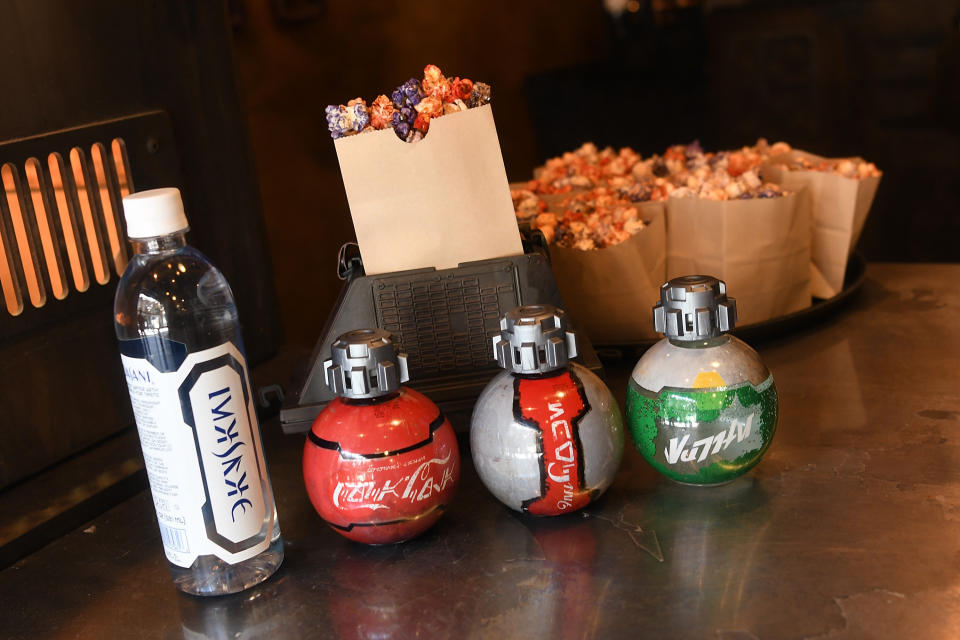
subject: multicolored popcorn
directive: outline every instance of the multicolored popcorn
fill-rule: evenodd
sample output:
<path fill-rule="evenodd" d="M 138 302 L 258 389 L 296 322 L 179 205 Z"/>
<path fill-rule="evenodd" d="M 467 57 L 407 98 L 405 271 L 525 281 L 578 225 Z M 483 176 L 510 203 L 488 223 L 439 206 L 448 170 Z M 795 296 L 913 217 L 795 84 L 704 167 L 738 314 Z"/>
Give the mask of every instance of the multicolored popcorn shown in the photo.
<path fill-rule="evenodd" d="M 528 189 L 542 194 L 565 193 L 575 189 L 585 189 L 603 185 L 621 187 L 630 182 L 628 178 L 633 167 L 640 159 L 639 154 L 628 148 L 623 148 L 618 152 L 609 147 L 601 151 L 592 143 L 586 143 L 578 149 L 548 160 L 543 167 L 535 171 L 535 179 L 529 183 Z"/>
<path fill-rule="evenodd" d="M 778 185 L 764 181 L 760 171 L 761 165 L 773 157 L 791 151 L 790 145 L 782 142 L 771 144 L 761 138 L 754 145 L 728 151 L 705 152 L 698 141 L 683 145 L 672 145 L 662 154 L 655 154 L 645 159 L 628 147 L 599 149 L 592 143 L 586 143 L 577 149 L 547 160 L 521 192 L 512 192 L 517 217 L 527 219 L 536 211 L 532 226 L 541 230 L 549 241 L 561 246 L 587 250 L 617 245 L 644 227 L 637 214 L 638 203 L 662 201 L 672 198 L 693 197 L 714 200 L 725 200 L 780 197 L 789 193 Z M 847 175 L 872 175 L 873 164 L 841 161 L 819 170 L 830 170 Z M 801 168 L 811 168 L 809 160 L 805 163 Z"/>
<path fill-rule="evenodd" d="M 772 183 L 765 183 L 760 179 L 757 169 L 752 168 L 736 176 L 732 176 L 725 172 L 715 172 L 706 176 L 689 175 L 685 185 L 677 187 L 670 192 L 670 197 L 696 197 L 713 200 L 722 200 L 764 198 L 776 197 L 788 193 L 777 185 Z"/>
<path fill-rule="evenodd" d="M 349 129 L 349 124 L 347 118 L 346 107 L 335 105 L 328 105 L 325 110 L 326 118 L 331 136 L 336 139 L 344 136 Z"/>
<path fill-rule="evenodd" d="M 385 95 L 379 95 L 370 106 L 368 110 L 370 117 L 370 124 L 375 129 L 383 129 L 393 126 L 393 115 L 396 109 L 392 100 Z"/>
<path fill-rule="evenodd" d="M 392 128 L 398 137 L 408 142 L 419 141 L 428 130 L 432 119 L 490 103 L 490 86 L 458 76 L 448 80 L 437 66 L 431 64 L 424 67 L 424 77 L 422 81 L 412 78 L 400 85 L 389 96 L 379 95 L 367 109 L 366 102 L 359 98 L 352 100 L 346 105 L 331 105 L 325 108 L 325 112 L 331 137 L 338 138 L 362 132 Z"/>
<path fill-rule="evenodd" d="M 466 110 L 469 108 L 465 102 L 461 99 L 457 99 L 452 102 L 444 103 L 443 106 L 443 115 L 447 115 L 453 113 Z"/>
<path fill-rule="evenodd" d="M 859 179 L 870 177 L 878 177 L 883 174 L 873 163 L 857 159 L 824 160 L 820 163 L 803 156 L 798 156 L 786 161 L 776 163 L 790 170 L 801 170 L 826 172 L 848 178 Z"/>
<path fill-rule="evenodd" d="M 396 88 L 391 95 L 393 102 L 398 109 L 405 106 L 416 106 L 424 96 L 424 94 L 420 84 L 414 77 L 407 81 Z"/>
<path fill-rule="evenodd" d="M 789 151 L 791 146 L 782 142 L 771 145 L 761 137 L 754 146 L 745 146 L 738 150 L 705 153 L 697 142 L 685 146 L 681 145 L 671 147 L 664 156 L 676 160 L 683 159 L 683 168 L 671 168 L 670 180 L 677 187 L 669 193 L 670 197 L 696 197 L 714 200 L 765 198 L 781 196 L 787 192 L 775 184 L 763 181 L 760 172 L 760 165 L 772 156 Z"/>
<path fill-rule="evenodd" d="M 474 82 L 468 79 L 462 79 L 459 77 L 455 77 L 451 83 L 451 92 L 454 100 L 466 102 L 471 98 L 474 88 Z"/>
<path fill-rule="evenodd" d="M 331 105 L 326 107 L 325 111 L 328 128 L 333 138 L 337 138 L 358 133 L 366 127 L 370 120 L 364 99 L 356 98 L 349 101 L 347 105 Z"/>
<path fill-rule="evenodd" d="M 440 98 L 435 95 L 429 95 L 418 103 L 415 108 L 418 114 L 414 124 L 414 128 L 423 132 L 427 132 L 429 127 L 429 122 L 431 118 L 438 117 L 444 114 L 444 108 L 443 103 Z"/>
<path fill-rule="evenodd" d="M 430 64 L 424 68 L 424 78 L 422 82 L 423 91 L 429 96 L 437 98 L 442 102 L 449 102 L 452 94 L 451 83 L 442 73 L 440 69 L 434 65 Z"/>
<path fill-rule="evenodd" d="M 511 189 L 511 195 L 516 216 L 520 220 L 526 220 L 547 210 L 547 204 L 539 197 L 531 191 L 522 189 Z"/>
<path fill-rule="evenodd" d="M 422 133 L 426 133 L 428 131 L 430 118 L 428 114 L 420 113 L 419 112 L 414 122 L 414 129 Z"/>
<path fill-rule="evenodd" d="M 649 201 L 653 199 L 655 185 L 650 181 L 638 181 L 634 180 L 618 188 L 618 193 L 625 199 L 635 203 Z"/>
<path fill-rule="evenodd" d="M 469 98 L 466 102 L 470 108 L 474 108 L 488 104 L 491 102 L 491 87 L 487 84 L 480 82 L 475 82 Z"/>
<path fill-rule="evenodd" d="M 398 137 L 403 140 L 407 140 L 411 134 L 417 114 L 413 106 L 402 106 L 395 110 L 392 119 L 392 125 L 395 132 Z"/>
<path fill-rule="evenodd" d="M 583 250 L 601 249 L 621 243 L 646 226 L 635 204 L 622 198 L 612 189 L 601 187 L 592 190 L 571 194 L 562 201 L 557 208 L 561 213 L 546 211 L 538 213 L 531 226 L 541 231 L 548 242 L 562 247 Z M 532 208 L 528 199 L 520 202 L 526 207 Z"/>
<path fill-rule="evenodd" d="M 770 144 L 761 138 L 755 145 L 731 151 L 705 152 L 697 140 L 687 145 L 672 145 L 662 155 L 656 154 L 644 160 L 628 146 L 617 151 L 609 147 L 600 151 L 593 143 L 586 143 L 576 150 L 548 160 L 543 167 L 535 171 L 535 178 L 526 185 L 529 190 L 539 194 L 553 194 L 600 187 L 615 188 L 619 196 L 633 202 L 660 201 L 670 197 L 694 196 L 703 198 L 721 200 L 782 195 L 783 191 L 774 185 L 761 181 L 759 174 L 759 166 L 772 156 L 791 150 L 786 143 Z"/>

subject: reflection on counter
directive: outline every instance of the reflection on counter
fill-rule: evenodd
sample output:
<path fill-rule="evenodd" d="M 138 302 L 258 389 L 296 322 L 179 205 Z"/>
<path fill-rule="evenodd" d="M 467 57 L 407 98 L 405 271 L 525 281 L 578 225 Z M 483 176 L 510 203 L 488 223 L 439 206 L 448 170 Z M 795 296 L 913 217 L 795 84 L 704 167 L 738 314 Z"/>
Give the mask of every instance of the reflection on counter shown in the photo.
<path fill-rule="evenodd" d="M 341 548 L 337 555 L 331 576 L 336 585 L 332 590 L 327 604 L 335 637 L 344 638 L 360 638 L 395 639 L 448 637 L 456 622 L 456 611 L 442 591 L 435 586 L 436 572 L 426 560 L 435 553 L 430 544 L 412 546 L 408 544 L 366 548 L 353 544 Z"/>
<path fill-rule="evenodd" d="M 249 640 L 274 637 L 279 639 L 282 620 L 282 593 L 285 580 L 281 570 L 273 579 L 244 592 L 215 598 L 200 598 L 178 593 L 178 603 L 184 640 Z"/>
<path fill-rule="evenodd" d="M 651 527 L 658 532 L 674 589 L 671 597 L 687 604 L 675 613 L 684 612 L 677 619 L 661 623 L 679 628 L 689 624 L 691 618 L 695 620 L 723 619 L 724 612 L 740 610 L 744 594 L 744 587 L 753 575 L 751 569 L 754 554 L 760 546 L 774 513 L 762 507 L 768 503 L 770 487 L 763 486 L 751 475 L 745 475 L 726 485 L 706 489 L 683 486 L 665 482 L 659 485 L 644 508 Z"/>

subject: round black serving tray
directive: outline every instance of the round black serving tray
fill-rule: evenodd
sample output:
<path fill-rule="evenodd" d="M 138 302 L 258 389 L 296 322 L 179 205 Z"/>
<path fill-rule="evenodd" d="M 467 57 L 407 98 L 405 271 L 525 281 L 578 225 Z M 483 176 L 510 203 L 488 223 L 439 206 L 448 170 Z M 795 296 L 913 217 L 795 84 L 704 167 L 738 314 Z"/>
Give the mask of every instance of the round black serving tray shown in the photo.
<path fill-rule="evenodd" d="M 856 295 L 864 282 L 866 274 L 866 261 L 860 252 L 853 252 L 848 260 L 843 289 L 833 297 L 826 299 L 814 298 L 811 306 L 805 309 L 757 323 L 737 327 L 732 333 L 747 342 L 756 342 L 785 335 L 821 322 L 845 305 Z M 632 352 L 640 353 L 658 340 L 650 340 L 626 344 L 613 344 L 595 343 L 594 346 L 599 357 L 603 360 L 611 359 L 616 360 Z"/>

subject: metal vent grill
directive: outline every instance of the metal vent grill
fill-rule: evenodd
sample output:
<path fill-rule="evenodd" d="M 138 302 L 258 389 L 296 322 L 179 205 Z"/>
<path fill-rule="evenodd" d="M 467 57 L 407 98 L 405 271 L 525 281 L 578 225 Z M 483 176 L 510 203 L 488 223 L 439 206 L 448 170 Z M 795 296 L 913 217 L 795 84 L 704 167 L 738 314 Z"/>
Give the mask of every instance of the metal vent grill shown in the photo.
<path fill-rule="evenodd" d="M 4 309 L 10 316 L 18 316 L 30 307 L 41 308 L 52 299 L 63 300 L 72 291 L 85 292 L 95 283 L 103 285 L 111 281 L 111 273 L 121 274 L 128 259 L 121 205 L 122 197 L 134 191 L 125 141 L 117 136 L 107 144 L 95 142 L 88 148 L 73 146 L 66 156 L 58 152 L 50 153 L 41 159 L 30 157 L 21 165 L 8 162 L 0 165 L 0 277 Z"/>

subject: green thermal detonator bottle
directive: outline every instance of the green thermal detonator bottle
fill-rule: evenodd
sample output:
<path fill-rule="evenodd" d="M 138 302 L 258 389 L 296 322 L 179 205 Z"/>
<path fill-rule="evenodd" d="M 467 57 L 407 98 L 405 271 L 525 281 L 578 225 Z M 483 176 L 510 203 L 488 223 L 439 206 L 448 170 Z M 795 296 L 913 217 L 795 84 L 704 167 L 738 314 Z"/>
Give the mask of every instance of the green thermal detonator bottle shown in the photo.
<path fill-rule="evenodd" d="M 772 375 L 753 349 L 737 338 L 725 333 L 733 328 L 736 320 L 736 301 L 727 297 L 725 283 L 710 276 L 685 276 L 670 280 L 660 288 L 661 299 L 653 309 L 654 327 L 666 336 L 646 352 L 632 371 L 626 398 L 627 422 L 636 446 L 646 460 L 663 475 L 680 483 L 706 486 L 727 483 L 748 471 L 758 462 L 771 443 L 778 420 L 778 398 Z"/>

